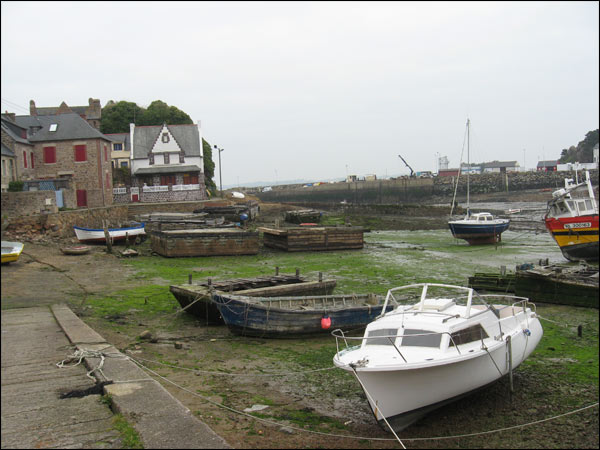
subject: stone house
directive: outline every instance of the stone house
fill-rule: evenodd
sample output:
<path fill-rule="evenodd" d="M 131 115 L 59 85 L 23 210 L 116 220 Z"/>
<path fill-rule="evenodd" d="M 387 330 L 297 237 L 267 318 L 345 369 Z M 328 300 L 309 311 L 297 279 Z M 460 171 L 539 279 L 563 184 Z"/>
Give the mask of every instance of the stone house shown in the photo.
<path fill-rule="evenodd" d="M 9 182 L 11 181 L 32 179 L 34 177 L 36 160 L 33 153 L 34 148 L 33 144 L 28 141 L 26 128 L 18 125 L 15 121 L 15 114 L 6 113 L 1 115 L 1 140 L 3 148 L 2 151 L 2 191 L 6 191 Z"/>
<path fill-rule="evenodd" d="M 537 166 L 537 171 L 542 171 L 546 172 L 557 171 L 558 161 L 559 160 L 548 160 L 546 161 L 538 161 Z"/>
<path fill-rule="evenodd" d="M 34 165 L 30 180 L 68 180 L 75 200 L 75 205 L 64 205 L 70 207 L 96 207 L 112 205 L 112 177 L 110 153 L 111 141 L 77 113 L 72 112 L 53 115 L 16 116 L 15 121 L 18 126 L 27 130 L 27 140 L 32 148 Z"/>
<path fill-rule="evenodd" d="M 63 101 L 59 107 L 36 107 L 34 100 L 30 100 L 30 116 L 43 116 L 70 113 L 75 113 L 80 115 L 84 119 L 93 127 L 99 130 L 100 128 L 102 110 L 99 99 L 88 98 L 88 106 L 76 106 L 70 107 Z"/>
<path fill-rule="evenodd" d="M 130 125 L 131 164 L 132 184 L 131 200 L 147 202 L 184 201 L 195 201 L 207 199 L 207 195 L 204 178 L 201 128 L 199 124 L 180 125 L 140 126 Z"/>

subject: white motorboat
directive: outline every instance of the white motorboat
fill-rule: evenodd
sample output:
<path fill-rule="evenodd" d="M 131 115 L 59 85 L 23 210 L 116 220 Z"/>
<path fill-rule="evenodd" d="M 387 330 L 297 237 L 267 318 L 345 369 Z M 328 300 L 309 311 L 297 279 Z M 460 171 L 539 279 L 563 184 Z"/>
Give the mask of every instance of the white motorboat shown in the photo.
<path fill-rule="evenodd" d="M 377 421 L 386 429 L 401 430 L 419 419 L 430 411 L 483 387 L 510 373 L 532 353 L 544 334 L 534 306 L 526 298 L 502 295 L 479 295 L 472 288 L 432 283 L 422 283 L 395 288 L 388 291 L 382 311 L 387 311 L 388 302 L 395 306 L 391 311 L 385 312 L 368 325 L 362 337 L 348 337 L 340 330 L 333 330 L 338 345 L 333 364 L 354 374 L 364 391 Z M 360 341 L 358 345 L 351 346 L 352 340 Z"/>

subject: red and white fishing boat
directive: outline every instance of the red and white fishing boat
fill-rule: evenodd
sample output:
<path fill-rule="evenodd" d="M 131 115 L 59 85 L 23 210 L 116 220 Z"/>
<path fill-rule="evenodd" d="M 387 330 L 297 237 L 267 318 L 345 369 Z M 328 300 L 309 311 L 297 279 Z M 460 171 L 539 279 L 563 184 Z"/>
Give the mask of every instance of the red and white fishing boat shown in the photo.
<path fill-rule="evenodd" d="M 142 235 L 145 240 L 146 235 L 144 227 L 146 224 L 142 223 L 130 227 L 114 228 L 108 228 L 108 232 L 113 242 L 129 239 L 135 238 Z M 74 226 L 74 230 L 78 240 L 81 242 L 94 242 L 99 243 L 106 242 L 106 239 L 104 229 L 93 229 Z"/>
<path fill-rule="evenodd" d="M 560 248 L 565 258 L 572 261 L 584 260 L 591 261 L 599 259 L 599 219 L 598 204 L 595 198 L 594 191 L 588 171 L 585 171 L 585 181 L 579 183 L 569 178 L 565 178 L 565 187 L 552 193 L 552 199 L 548 203 L 548 208 L 544 218 L 546 227 Z"/>

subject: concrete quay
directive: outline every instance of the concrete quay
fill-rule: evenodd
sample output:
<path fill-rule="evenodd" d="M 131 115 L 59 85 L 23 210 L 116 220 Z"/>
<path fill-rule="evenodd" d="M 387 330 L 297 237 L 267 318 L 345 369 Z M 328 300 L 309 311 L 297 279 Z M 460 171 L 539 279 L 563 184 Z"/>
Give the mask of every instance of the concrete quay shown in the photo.
<path fill-rule="evenodd" d="M 144 448 L 231 448 L 226 442 L 134 363 L 78 318 L 66 305 L 55 304 L 48 306 L 2 310 L 1 321 L 1 448 L 122 448 L 123 444 L 118 431 L 113 426 L 114 413 L 101 399 L 102 393 L 110 395 L 113 410 L 123 415 L 139 434 Z M 57 364 L 74 354 L 75 350 L 86 352 L 85 366 L 69 364 L 59 368 Z M 100 365 L 101 358 L 99 351 L 105 357 L 101 370 L 93 371 L 94 381 L 85 374 Z"/>

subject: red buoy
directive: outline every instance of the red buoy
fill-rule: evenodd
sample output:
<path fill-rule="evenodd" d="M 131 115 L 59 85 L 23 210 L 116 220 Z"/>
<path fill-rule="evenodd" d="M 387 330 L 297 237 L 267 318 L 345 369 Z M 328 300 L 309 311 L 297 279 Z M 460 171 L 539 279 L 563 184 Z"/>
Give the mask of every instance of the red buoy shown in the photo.
<path fill-rule="evenodd" d="M 322 329 L 326 330 L 330 328 L 331 326 L 331 318 L 328 316 L 324 316 L 321 320 L 321 325 Z"/>

